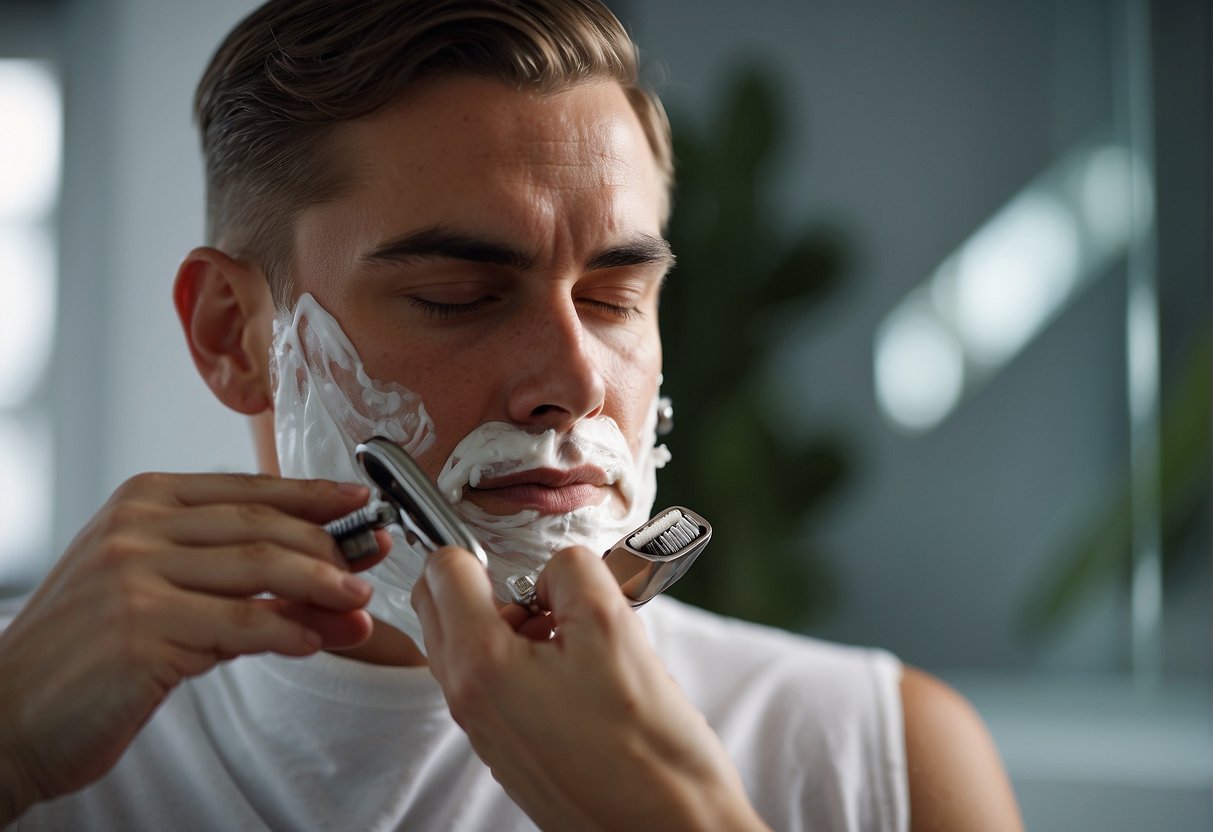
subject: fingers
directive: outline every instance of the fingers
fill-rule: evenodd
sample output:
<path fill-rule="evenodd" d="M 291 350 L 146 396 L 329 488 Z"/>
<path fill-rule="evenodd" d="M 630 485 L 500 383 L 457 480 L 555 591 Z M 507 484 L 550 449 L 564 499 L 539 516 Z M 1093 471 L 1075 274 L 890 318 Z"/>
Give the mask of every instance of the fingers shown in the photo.
<path fill-rule="evenodd" d="M 373 618 L 364 610 L 354 610 L 346 612 L 335 612 L 286 601 L 265 601 L 266 604 L 276 604 L 281 615 L 297 622 L 320 636 L 323 648 L 328 649 L 342 649 L 356 646 L 364 642 L 371 636 L 373 629 Z"/>
<path fill-rule="evenodd" d="M 414 586 L 411 594 L 413 606 L 422 624 L 427 653 L 432 655 L 441 652 L 446 644 L 457 644 L 472 649 L 489 646 L 494 640 L 513 637 L 513 629 L 499 614 L 487 572 L 471 553 L 455 547 L 444 547 L 428 556 L 423 575 Z"/>
<path fill-rule="evenodd" d="M 174 599 L 173 610 L 160 613 L 163 620 L 154 623 L 158 632 L 162 632 L 168 641 L 184 649 L 209 655 L 216 661 L 242 655 L 272 652 L 290 656 L 308 656 L 320 649 L 336 649 L 352 647 L 365 641 L 371 634 L 374 623 L 366 611 L 334 612 L 278 599 L 226 599 L 194 593 L 187 593 Z"/>
<path fill-rule="evenodd" d="M 270 506 L 315 523 L 325 523 L 366 504 L 370 490 L 361 485 L 320 480 L 301 480 L 249 474 L 205 474 L 183 477 L 161 474 L 145 474 L 130 480 L 128 487 L 137 489 L 146 488 L 167 493 L 181 505 L 190 506 L 218 503 L 256 503 Z"/>
<path fill-rule="evenodd" d="M 254 543 L 268 543 L 334 564 L 342 570 L 363 571 L 381 562 L 391 550 L 391 538 L 386 530 L 376 530 L 375 535 L 379 550 L 374 554 L 365 556 L 352 563 L 347 561 L 335 540 L 316 523 L 292 516 L 278 509 L 262 504 L 239 503 L 196 506 L 185 510 L 169 510 L 142 522 L 145 529 L 175 543 L 190 546 L 234 544 L 247 546 Z"/>
<path fill-rule="evenodd" d="M 537 595 L 541 605 L 551 610 L 561 627 L 571 619 L 588 616 L 592 618 L 629 609 L 617 583 L 600 556 L 583 547 L 573 547 L 557 552 L 540 573 L 536 586 Z"/>
<path fill-rule="evenodd" d="M 183 546 L 242 544 L 254 541 L 263 541 L 344 567 L 346 562 L 333 538 L 315 523 L 295 517 L 269 505 L 253 503 L 225 503 L 197 506 L 184 510 L 168 510 L 162 515 L 145 523 L 147 530 Z"/>
<path fill-rule="evenodd" d="M 291 656 L 311 655 L 323 646 L 323 635 L 296 619 L 282 613 L 282 604 L 251 599 L 227 599 L 195 593 L 180 593 L 175 596 L 171 607 L 162 607 L 157 614 L 159 620 L 148 622 L 147 631 L 160 633 L 169 642 L 193 651 L 211 654 L 218 660 L 246 654 L 273 652 Z"/>
<path fill-rule="evenodd" d="M 299 556 L 298 552 L 272 542 L 256 541 L 242 545 L 195 547 L 176 547 L 162 553 L 157 571 L 172 584 L 188 590 L 235 597 L 269 593 L 277 597 L 303 602 L 334 610 L 349 610 L 363 606 L 370 598 L 371 588 L 367 583 L 327 561 Z"/>

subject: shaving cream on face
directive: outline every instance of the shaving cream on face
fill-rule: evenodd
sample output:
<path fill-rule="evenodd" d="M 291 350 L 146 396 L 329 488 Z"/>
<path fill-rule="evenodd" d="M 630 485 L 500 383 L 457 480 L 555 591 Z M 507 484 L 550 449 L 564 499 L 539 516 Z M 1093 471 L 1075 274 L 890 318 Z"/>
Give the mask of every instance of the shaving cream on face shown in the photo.
<path fill-rule="evenodd" d="M 534 435 L 507 423 L 488 422 L 475 429 L 455 447 L 436 480 L 440 491 L 476 535 L 488 555 L 490 575 L 496 596 L 504 601 L 510 597 L 504 583 L 509 576 L 525 571 L 538 571 L 557 550 L 576 545 L 603 553 L 618 539 L 648 519 L 656 493 L 656 471 L 671 458 L 664 445 L 655 447 L 656 399 L 644 426 L 641 451 L 634 459 L 625 438 L 613 419 L 603 416 L 580 420 L 567 434 L 549 430 Z M 528 510 L 505 516 L 491 514 L 463 498 L 464 486 L 477 486 L 483 479 L 543 468 L 565 470 L 584 464 L 602 469 L 606 481 L 625 501 L 622 507 L 613 495 L 601 503 L 554 515 Z"/>
<path fill-rule="evenodd" d="M 419 397 L 398 384 L 377 382 L 369 377 L 354 347 L 335 319 L 308 294 L 300 296 L 292 320 L 276 319 L 270 364 L 271 382 L 274 392 L 275 440 L 282 476 L 304 478 L 327 478 L 351 482 L 364 479 L 354 465 L 354 449 L 359 442 L 377 434 L 393 440 L 414 456 L 424 453 L 434 442 L 434 427 Z"/>
<path fill-rule="evenodd" d="M 457 444 L 438 476 L 437 487 L 475 534 L 488 554 L 494 593 L 505 602 L 505 578 L 523 571 L 537 571 L 557 550 L 577 544 L 601 552 L 648 518 L 656 492 L 656 470 L 671 458 L 666 446 L 656 446 L 656 396 L 642 431 L 640 450 L 634 457 L 615 420 L 602 416 L 580 421 L 566 434 L 550 430 L 535 434 L 502 422 L 483 423 Z M 281 473 L 289 477 L 368 481 L 352 456 L 358 443 L 376 435 L 386 436 L 417 457 L 435 442 L 434 426 L 418 396 L 400 385 L 373 380 L 338 322 L 308 293 L 297 301 L 294 315 L 276 320 L 270 365 L 274 396 L 275 437 Z M 565 470 L 582 465 L 598 466 L 626 505 L 611 497 L 598 504 L 555 516 L 529 510 L 506 516 L 489 514 L 464 498 L 464 487 L 478 485 L 483 479 L 541 468 Z M 376 588 L 367 611 L 401 630 L 424 651 L 420 624 L 410 605 L 410 591 L 422 571 L 425 553 L 409 544 L 400 529 L 391 526 L 392 554 L 362 576 Z"/>

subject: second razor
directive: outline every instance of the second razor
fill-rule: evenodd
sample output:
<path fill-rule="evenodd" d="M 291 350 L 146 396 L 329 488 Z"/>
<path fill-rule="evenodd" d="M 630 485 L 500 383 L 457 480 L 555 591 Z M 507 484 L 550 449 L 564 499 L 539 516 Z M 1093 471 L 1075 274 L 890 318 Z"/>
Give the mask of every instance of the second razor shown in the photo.
<path fill-rule="evenodd" d="M 637 609 L 674 584 L 687 570 L 710 541 L 712 532 L 711 525 L 701 516 L 687 508 L 678 506 L 666 509 L 624 537 L 604 553 L 603 559 L 631 605 Z M 513 602 L 534 612 L 541 611 L 536 592 L 537 575 L 530 572 L 509 577 L 505 582 Z"/>

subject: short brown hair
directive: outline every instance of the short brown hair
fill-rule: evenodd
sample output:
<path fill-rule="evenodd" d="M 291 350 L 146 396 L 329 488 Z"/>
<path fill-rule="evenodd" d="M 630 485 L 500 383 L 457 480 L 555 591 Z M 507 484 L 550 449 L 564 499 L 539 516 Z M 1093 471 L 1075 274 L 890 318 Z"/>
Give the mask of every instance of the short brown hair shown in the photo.
<path fill-rule="evenodd" d="M 209 241 L 261 265 L 279 307 L 288 305 L 293 221 L 301 209 L 337 195 L 350 178 L 326 153 L 335 124 L 371 114 L 423 82 L 447 75 L 479 75 L 543 93 L 557 92 L 584 81 L 605 78 L 619 82 L 634 107 L 668 187 L 672 184 L 672 157 L 668 121 L 658 98 L 640 84 L 637 49 L 615 16 L 597 0 L 270 0 L 239 23 L 217 50 L 199 84 L 194 103 L 206 166 Z"/>

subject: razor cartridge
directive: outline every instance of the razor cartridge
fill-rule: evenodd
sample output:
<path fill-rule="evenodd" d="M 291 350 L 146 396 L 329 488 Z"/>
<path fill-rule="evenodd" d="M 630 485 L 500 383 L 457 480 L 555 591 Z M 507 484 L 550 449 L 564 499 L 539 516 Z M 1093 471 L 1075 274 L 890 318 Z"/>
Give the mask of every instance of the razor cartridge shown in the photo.
<path fill-rule="evenodd" d="M 675 583 L 693 563 L 709 542 L 712 532 L 711 525 L 698 514 L 684 507 L 677 506 L 664 510 L 623 538 L 604 553 L 603 559 L 633 608 L 639 608 Z M 537 574 L 528 572 L 512 576 L 505 581 L 513 602 L 534 612 L 540 612 L 536 590 Z"/>

